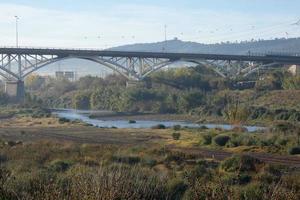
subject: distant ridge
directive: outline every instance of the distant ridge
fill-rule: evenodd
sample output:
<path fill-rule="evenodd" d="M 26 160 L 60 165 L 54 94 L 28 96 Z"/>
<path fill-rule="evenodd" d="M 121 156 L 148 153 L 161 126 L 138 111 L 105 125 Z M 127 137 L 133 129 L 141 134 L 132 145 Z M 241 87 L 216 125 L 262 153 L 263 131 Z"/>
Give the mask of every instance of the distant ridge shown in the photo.
<path fill-rule="evenodd" d="M 300 53 L 300 38 L 293 38 L 289 39 L 284 39 L 264 40 L 234 43 L 205 44 L 193 42 L 186 41 L 182 41 L 177 39 L 160 42 L 150 43 L 146 43 L 126 45 L 112 48 L 109 50 L 132 51 L 158 52 L 167 51 L 165 52 L 184 53 L 205 53 L 228 54 L 233 54 L 244 55 L 249 53 L 249 51 L 253 53 L 264 53 L 268 52 L 287 53 Z"/>

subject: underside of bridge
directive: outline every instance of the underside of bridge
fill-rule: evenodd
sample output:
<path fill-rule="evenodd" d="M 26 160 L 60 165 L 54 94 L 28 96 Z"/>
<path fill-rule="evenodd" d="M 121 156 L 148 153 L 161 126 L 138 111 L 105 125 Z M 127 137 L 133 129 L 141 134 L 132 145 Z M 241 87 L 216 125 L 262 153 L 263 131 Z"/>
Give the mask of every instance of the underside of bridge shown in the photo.
<path fill-rule="evenodd" d="M 28 54 L 1 54 L 0 65 L 0 76 L 5 77 L 5 90 L 8 95 L 17 99 L 22 100 L 24 97 L 25 92 L 24 89 L 24 80 L 27 76 L 36 71 L 50 64 L 68 59 L 76 58 L 90 61 L 95 62 L 102 66 L 109 68 L 114 71 L 119 73 L 124 76 L 131 81 L 140 81 L 153 72 L 173 63 L 174 61 L 168 59 L 152 58 L 126 57 L 113 57 L 93 56 L 71 55 L 50 55 Z"/>
<path fill-rule="evenodd" d="M 141 81 L 147 76 L 156 71 L 177 62 L 186 62 L 204 66 L 213 70 L 218 75 L 225 78 L 230 78 L 238 76 L 247 76 L 261 69 L 272 67 L 276 67 L 282 65 L 282 61 L 296 63 L 300 63 L 299 57 L 284 57 L 277 60 L 277 57 L 259 56 L 216 55 L 204 54 L 187 54 L 165 53 L 130 52 L 97 51 L 85 50 L 67 50 L 45 49 L 0 49 L 0 76 L 4 77 L 6 81 L 6 90 L 7 94 L 20 100 L 24 99 L 24 80 L 27 76 L 43 67 L 53 63 L 72 58 L 82 59 L 94 62 L 111 69 L 121 74 L 131 81 Z"/>

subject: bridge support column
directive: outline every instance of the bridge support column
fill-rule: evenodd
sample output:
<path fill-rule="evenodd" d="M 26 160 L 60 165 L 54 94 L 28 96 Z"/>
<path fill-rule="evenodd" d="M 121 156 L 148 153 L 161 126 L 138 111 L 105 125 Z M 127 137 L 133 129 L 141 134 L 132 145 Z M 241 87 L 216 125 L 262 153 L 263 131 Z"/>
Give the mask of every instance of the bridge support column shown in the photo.
<path fill-rule="evenodd" d="M 14 101 L 18 103 L 20 103 L 24 102 L 25 96 L 25 90 L 24 81 L 19 80 L 17 81 L 6 81 L 5 84 L 5 93 Z"/>
<path fill-rule="evenodd" d="M 289 66 L 288 70 L 292 75 L 296 76 L 300 76 L 300 65 L 289 65 L 288 68 Z"/>

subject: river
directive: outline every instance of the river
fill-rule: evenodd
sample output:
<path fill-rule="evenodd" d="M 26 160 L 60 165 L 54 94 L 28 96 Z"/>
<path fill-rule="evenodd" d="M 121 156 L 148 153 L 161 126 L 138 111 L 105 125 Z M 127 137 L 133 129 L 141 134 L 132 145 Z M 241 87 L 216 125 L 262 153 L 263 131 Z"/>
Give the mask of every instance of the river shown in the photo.
<path fill-rule="evenodd" d="M 210 129 L 217 128 L 221 128 L 225 130 L 229 130 L 233 128 L 231 125 L 225 124 L 200 124 L 186 121 L 154 120 L 136 120 L 135 123 L 131 123 L 127 120 L 113 119 L 93 119 L 89 117 L 89 114 L 101 111 L 82 111 L 67 109 L 65 110 L 54 110 L 52 113 L 60 118 L 64 118 L 68 119 L 72 121 L 79 120 L 85 123 L 90 124 L 96 127 L 107 128 L 113 128 L 111 127 L 120 128 L 132 128 L 136 129 L 143 128 L 150 128 L 159 124 L 162 124 L 167 127 L 172 127 L 176 125 L 180 125 L 182 127 L 195 128 L 199 128 L 204 126 Z M 244 126 L 249 132 L 253 132 L 265 129 L 263 127 L 253 126 Z M 104 113 L 107 111 L 103 111 Z"/>

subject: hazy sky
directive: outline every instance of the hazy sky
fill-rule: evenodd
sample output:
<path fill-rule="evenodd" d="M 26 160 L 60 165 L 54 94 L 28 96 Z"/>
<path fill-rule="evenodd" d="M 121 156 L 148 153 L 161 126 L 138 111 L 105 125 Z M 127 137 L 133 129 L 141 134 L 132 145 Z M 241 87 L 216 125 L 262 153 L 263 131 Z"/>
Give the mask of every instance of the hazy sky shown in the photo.
<path fill-rule="evenodd" d="M 278 37 L 300 37 L 300 25 L 290 25 L 300 20 L 300 0 L 180 0 L 118 0 L 96 0 L 0 0 L 0 45 L 15 45 L 15 14 L 20 17 L 19 24 L 20 46 L 36 46 L 98 48 L 103 48 L 131 43 L 152 42 L 164 40 L 164 25 L 167 24 L 167 39 L 177 37 L 182 40 L 209 43 L 224 41 L 246 40 L 262 38 L 267 39 Z"/>

